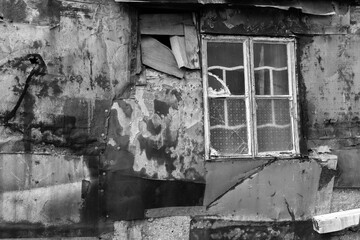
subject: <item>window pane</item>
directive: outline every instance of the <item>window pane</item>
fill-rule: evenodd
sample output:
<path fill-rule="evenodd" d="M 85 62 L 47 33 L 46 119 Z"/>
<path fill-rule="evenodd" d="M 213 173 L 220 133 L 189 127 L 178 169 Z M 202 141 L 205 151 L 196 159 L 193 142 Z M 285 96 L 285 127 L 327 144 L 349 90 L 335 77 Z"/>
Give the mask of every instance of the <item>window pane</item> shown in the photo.
<path fill-rule="evenodd" d="M 288 151 L 293 149 L 292 138 L 292 130 L 290 112 L 290 107 L 289 100 L 260 99 L 256 100 L 257 106 L 257 112 L 256 110 L 257 118 L 257 128 L 258 150 L 259 152 L 276 151 Z"/>
<path fill-rule="evenodd" d="M 244 95 L 245 91 L 244 69 L 243 50 L 243 43 L 215 42 L 208 42 L 207 47 L 208 74 L 210 93 L 215 94 L 222 94 L 226 89 L 222 86 L 226 85 L 232 95 Z"/>
<path fill-rule="evenodd" d="M 254 43 L 254 65 L 255 87 L 257 95 L 288 95 L 289 93 L 288 79 L 287 56 L 287 51 L 286 44 Z"/>
<path fill-rule="evenodd" d="M 225 100 L 223 99 L 214 99 L 210 98 L 208 102 L 209 102 L 209 106 L 210 122 L 210 126 L 221 125 L 225 125 L 225 114 L 224 105 Z"/>
<path fill-rule="evenodd" d="M 209 99 L 210 127 L 210 139 L 212 151 L 211 154 L 214 155 L 221 155 L 244 154 L 248 154 L 247 126 L 246 115 L 246 107 L 244 99 Z"/>
<path fill-rule="evenodd" d="M 288 74 L 287 70 L 282 70 L 284 71 L 273 71 L 273 75 L 274 83 L 273 81 L 274 87 L 274 95 L 289 95 L 289 89 L 288 78 Z"/>
<path fill-rule="evenodd" d="M 254 64 L 255 68 L 263 66 L 270 66 L 276 68 L 280 68 L 287 67 L 287 51 L 286 44 L 282 44 L 260 43 L 255 43 L 253 44 L 254 48 Z"/>
<path fill-rule="evenodd" d="M 270 95 L 270 81 L 269 70 L 265 69 L 263 70 L 259 70 L 255 71 L 254 75 L 255 77 L 255 89 L 256 95 Z"/>

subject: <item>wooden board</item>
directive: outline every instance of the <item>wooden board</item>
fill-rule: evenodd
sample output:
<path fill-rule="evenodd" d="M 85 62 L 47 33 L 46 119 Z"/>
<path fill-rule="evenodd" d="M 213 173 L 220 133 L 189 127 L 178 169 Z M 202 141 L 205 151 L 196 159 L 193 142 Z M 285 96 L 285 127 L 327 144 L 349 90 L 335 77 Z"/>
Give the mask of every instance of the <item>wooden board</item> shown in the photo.
<path fill-rule="evenodd" d="M 174 76 L 179 78 L 183 78 L 185 72 L 178 68 L 178 66 L 174 56 L 171 50 L 166 46 L 157 40 L 151 37 L 143 37 L 141 40 L 142 60 L 143 64 L 154 69 Z"/>
<path fill-rule="evenodd" d="M 185 36 L 174 36 L 170 37 L 170 41 L 172 50 L 176 60 L 179 68 L 184 67 L 191 69 L 200 69 L 199 56 L 198 54 L 199 50 L 199 44 L 195 27 L 194 26 L 184 25 Z"/>
<path fill-rule="evenodd" d="M 359 225 L 360 211 L 360 209 L 354 209 L 350 210 L 338 212 L 327 214 L 315 216 L 313 218 L 313 229 L 319 233 L 321 234 L 339 231 L 350 227 Z"/>
<path fill-rule="evenodd" d="M 181 36 L 173 36 L 171 37 L 170 38 L 171 48 L 178 65 L 179 68 L 184 67 L 188 67 L 188 62 L 186 54 L 185 37 Z"/>
<path fill-rule="evenodd" d="M 197 32 L 195 26 L 191 25 L 187 25 L 185 24 L 184 26 L 185 40 L 186 54 L 188 62 L 188 68 L 193 69 L 200 69 L 199 54 L 198 56 L 199 48 L 199 42 Z"/>

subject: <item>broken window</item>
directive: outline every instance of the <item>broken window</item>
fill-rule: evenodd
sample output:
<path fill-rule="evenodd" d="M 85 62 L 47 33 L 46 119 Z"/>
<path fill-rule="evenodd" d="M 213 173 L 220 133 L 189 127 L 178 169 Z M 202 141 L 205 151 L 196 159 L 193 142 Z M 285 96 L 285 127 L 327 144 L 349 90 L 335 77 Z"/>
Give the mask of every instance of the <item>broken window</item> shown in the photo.
<path fill-rule="evenodd" d="M 296 88 L 294 51 L 295 44 L 293 39 L 283 39 L 248 37 L 216 37 L 204 36 L 203 41 L 203 57 L 205 105 L 205 116 L 206 140 L 207 144 L 206 155 L 211 158 L 218 157 L 236 157 L 243 156 L 247 157 L 268 156 L 285 156 L 298 153 Z"/>
<path fill-rule="evenodd" d="M 141 37 L 141 53 L 142 63 L 146 66 L 156 70 L 176 77 L 180 79 L 184 77 L 184 68 L 189 69 L 200 69 L 200 64 L 198 55 L 199 47 L 199 42 L 198 33 L 195 26 L 196 24 L 192 13 L 159 13 L 157 14 L 140 14 L 139 19 L 139 25 Z"/>

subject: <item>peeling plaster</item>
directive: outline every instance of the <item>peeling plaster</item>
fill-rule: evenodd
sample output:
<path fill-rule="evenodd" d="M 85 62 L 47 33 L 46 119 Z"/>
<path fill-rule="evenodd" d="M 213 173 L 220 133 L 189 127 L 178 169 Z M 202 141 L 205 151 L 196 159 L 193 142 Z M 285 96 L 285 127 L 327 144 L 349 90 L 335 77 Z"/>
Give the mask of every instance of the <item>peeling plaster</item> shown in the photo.
<path fill-rule="evenodd" d="M 204 176 L 203 155 L 203 128 L 201 104 L 202 104 L 201 81 L 199 72 L 195 72 L 187 75 L 182 82 L 173 77 L 157 72 L 153 70 L 147 69 L 145 73 L 147 77 L 148 86 L 135 87 L 134 99 L 124 99 L 113 103 L 112 110 L 117 112 L 110 116 L 110 121 L 117 121 L 120 128 L 116 132 L 113 126 L 109 128 L 111 141 L 113 146 L 121 146 L 120 142 L 123 136 L 129 138 L 129 144 L 125 149 L 121 147 L 122 150 L 130 152 L 134 157 L 133 170 L 146 176 L 158 179 L 172 179 L 170 178 L 202 181 Z M 127 115 L 125 109 L 132 109 Z M 111 119 L 116 116 L 116 120 Z"/>

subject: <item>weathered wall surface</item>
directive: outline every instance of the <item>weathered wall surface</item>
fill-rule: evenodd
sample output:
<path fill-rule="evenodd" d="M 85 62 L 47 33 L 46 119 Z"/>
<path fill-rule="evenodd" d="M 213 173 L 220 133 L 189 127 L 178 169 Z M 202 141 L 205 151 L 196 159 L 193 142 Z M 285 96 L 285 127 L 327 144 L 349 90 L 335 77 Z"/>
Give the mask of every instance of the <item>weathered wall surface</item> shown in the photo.
<path fill-rule="evenodd" d="M 333 171 L 328 171 L 313 159 L 261 160 L 247 161 L 223 159 L 217 162 L 204 162 L 203 104 L 201 70 L 186 70 L 183 78 L 177 78 L 142 65 L 136 12 L 126 6 L 106 1 L 32 1 L 22 0 L 14 2 L 6 0 L 0 3 L 1 23 L 0 52 L 0 217 L 1 237 L 68 235 L 95 235 L 99 221 L 143 218 L 145 209 L 162 207 L 207 205 L 210 214 L 239 214 L 258 220 L 305 220 L 310 217 L 316 203 L 316 192 L 332 181 Z M 233 8 L 204 8 L 201 15 L 201 32 L 207 34 L 289 36 L 298 38 L 299 99 L 302 111 L 302 147 L 313 148 L 328 144 L 339 157 L 342 174 L 337 180 L 338 186 L 357 186 L 358 136 L 360 86 L 355 79 L 360 73 L 359 58 L 355 52 L 359 48 L 357 8 L 334 4 L 336 15 L 328 16 L 309 15 L 293 9 L 287 11 L 270 8 L 245 7 Z M 204 228 L 199 234 L 211 234 Z M 288 188 L 283 188 L 283 182 L 289 183 Z M 247 190 L 248 196 L 240 197 Z"/>
<path fill-rule="evenodd" d="M 0 219 L 1 237 L 72 235 L 94 235 L 97 231 L 97 222 L 99 218 L 98 177 L 100 153 L 106 146 L 102 136 L 105 132 L 106 116 L 105 110 L 110 110 L 112 100 L 118 90 L 123 88 L 129 80 L 129 56 L 130 28 L 129 9 L 125 6 L 108 1 L 32 1 L 11 1 L 5 0 L 0 3 L 0 130 Z"/>
<path fill-rule="evenodd" d="M 300 68 L 301 78 L 304 82 L 306 89 L 307 125 L 307 133 L 306 133 L 308 148 L 315 148 L 326 145 L 329 146 L 338 157 L 338 174 L 335 185 L 341 187 L 359 187 L 359 178 L 357 173 L 359 168 L 359 136 L 360 132 L 359 117 L 360 108 L 359 107 L 360 85 L 358 79 L 360 75 L 360 62 L 358 51 L 360 44 L 360 39 L 358 33 L 359 7 L 351 7 L 350 11 L 351 21 L 347 34 L 341 34 L 307 37 L 302 37 L 299 42 L 300 50 Z"/>
<path fill-rule="evenodd" d="M 112 104 L 108 132 L 108 146 L 105 152 L 105 159 L 104 168 L 112 171 L 121 170 L 132 170 L 140 175 L 156 179 L 181 179 L 203 181 L 204 172 L 203 161 L 203 122 L 201 76 L 199 71 L 187 74 L 183 80 L 147 68 L 145 72 L 147 84 L 143 86 L 135 86 L 131 96 L 127 99 L 116 101 Z"/>
<path fill-rule="evenodd" d="M 141 218 L 146 208 L 174 206 L 201 205 L 204 191 L 203 134 L 203 122 L 201 76 L 200 70 L 187 71 L 181 79 L 141 66 L 137 57 L 139 46 L 136 11 L 126 6 L 110 1 L 24 1 L 3 1 L 0 5 L 1 20 L 0 53 L 0 166 L 1 185 L 0 190 L 0 224 L 5 230 L 0 237 L 39 235 L 92 235 L 96 233 L 98 221 Z"/>
<path fill-rule="evenodd" d="M 127 98 L 114 101 L 110 111 L 107 140 L 107 146 L 103 156 L 104 182 L 106 183 L 104 197 L 106 215 L 115 220 L 121 219 L 143 218 L 145 209 L 158 207 L 202 205 L 205 180 L 203 179 L 205 174 L 203 156 L 204 147 L 202 99 L 201 81 L 200 70 L 186 73 L 184 79 L 179 79 L 151 69 L 146 69 L 144 73 L 146 80 L 146 85 L 134 86 Z"/>

